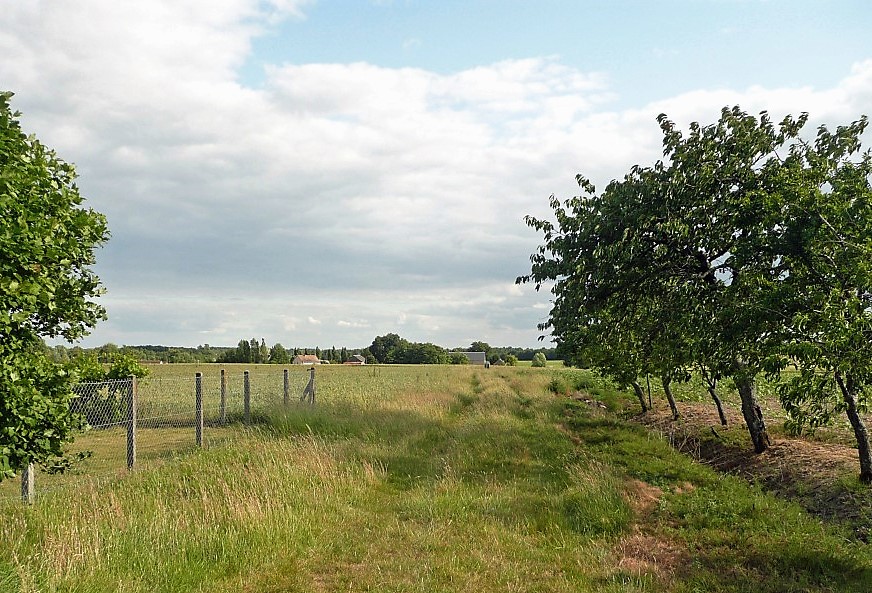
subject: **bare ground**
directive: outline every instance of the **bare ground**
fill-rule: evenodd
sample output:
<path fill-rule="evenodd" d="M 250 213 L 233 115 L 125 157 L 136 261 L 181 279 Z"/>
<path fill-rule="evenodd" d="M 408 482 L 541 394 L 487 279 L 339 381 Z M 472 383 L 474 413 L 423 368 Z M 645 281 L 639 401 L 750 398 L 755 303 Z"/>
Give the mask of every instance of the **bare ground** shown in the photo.
<path fill-rule="evenodd" d="M 745 478 L 777 496 L 797 502 L 810 513 L 824 520 L 848 524 L 857 538 L 868 542 L 872 537 L 872 490 L 853 479 L 859 472 L 857 450 L 846 445 L 814 442 L 800 438 L 774 437 L 768 451 L 755 456 L 741 413 L 727 409 L 728 427 L 722 427 L 713 404 L 682 403 L 679 409 L 681 416 L 676 422 L 667 409 L 656 409 L 634 417 L 636 421 L 665 436 L 675 448 L 720 471 Z"/>

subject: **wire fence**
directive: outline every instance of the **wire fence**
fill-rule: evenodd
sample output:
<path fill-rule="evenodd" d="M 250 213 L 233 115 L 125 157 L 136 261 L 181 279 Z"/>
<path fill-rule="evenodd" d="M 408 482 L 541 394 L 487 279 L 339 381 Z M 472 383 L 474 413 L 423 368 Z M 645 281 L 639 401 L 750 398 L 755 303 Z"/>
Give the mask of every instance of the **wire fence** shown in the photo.
<path fill-rule="evenodd" d="M 169 462 L 176 455 L 231 437 L 233 424 L 257 422 L 277 406 L 295 401 L 315 402 L 315 369 L 274 368 L 241 371 L 221 369 L 210 369 L 190 375 L 85 383 L 73 386 L 71 410 L 84 418 L 90 429 L 75 439 L 68 451 L 70 455 L 84 457 L 71 470 L 61 474 L 50 474 L 30 467 L 23 468 L 20 491 L 7 481 L 0 484 L 0 499 L 20 498 L 27 502 L 76 480 L 117 477 L 131 468 Z"/>

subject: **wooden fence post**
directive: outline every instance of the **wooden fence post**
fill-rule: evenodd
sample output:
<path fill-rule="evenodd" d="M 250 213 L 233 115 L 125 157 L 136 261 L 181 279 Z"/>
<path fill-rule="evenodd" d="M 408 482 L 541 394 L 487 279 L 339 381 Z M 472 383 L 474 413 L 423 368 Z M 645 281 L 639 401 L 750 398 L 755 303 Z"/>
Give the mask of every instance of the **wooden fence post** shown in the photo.
<path fill-rule="evenodd" d="M 197 447 L 202 447 L 203 425 L 203 403 L 202 380 L 202 373 L 198 371 L 195 375 L 195 438 Z"/>
<path fill-rule="evenodd" d="M 284 368 L 283 373 L 283 386 L 284 390 L 283 392 L 284 396 L 283 398 L 283 402 L 286 407 L 289 405 L 289 391 L 290 387 L 289 378 L 289 370 Z"/>
<path fill-rule="evenodd" d="M 315 368 L 313 365 L 310 369 L 310 377 L 308 383 L 303 392 L 300 398 L 301 401 L 307 401 L 312 404 L 316 403 L 315 402 Z"/>
<path fill-rule="evenodd" d="M 220 422 L 222 425 L 226 424 L 226 392 L 227 388 L 226 375 L 225 369 L 221 368 L 220 373 Z"/>
<path fill-rule="evenodd" d="M 250 403 L 251 392 L 250 391 L 250 374 L 247 369 L 244 373 L 244 419 L 245 423 L 250 423 L 251 416 Z"/>
<path fill-rule="evenodd" d="M 29 463 L 24 469 L 22 473 L 21 492 L 22 501 L 26 504 L 33 504 L 35 493 L 35 468 L 33 463 Z"/>
<path fill-rule="evenodd" d="M 137 380 L 135 376 L 131 376 L 129 380 L 127 403 L 127 466 L 128 470 L 134 467 L 136 460 L 137 402 L 138 395 Z"/>

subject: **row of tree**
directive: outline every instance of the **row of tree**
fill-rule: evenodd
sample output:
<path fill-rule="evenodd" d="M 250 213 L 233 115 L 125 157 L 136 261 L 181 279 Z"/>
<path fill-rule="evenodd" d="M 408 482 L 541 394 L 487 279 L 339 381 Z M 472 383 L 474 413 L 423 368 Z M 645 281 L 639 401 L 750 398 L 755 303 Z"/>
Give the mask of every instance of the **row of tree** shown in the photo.
<path fill-rule="evenodd" d="M 535 350 L 508 347 L 502 348 L 493 348 L 485 342 L 475 341 L 467 348 L 446 349 L 430 343 L 419 343 L 411 342 L 394 333 L 389 333 L 383 336 L 377 336 L 369 347 L 362 351 L 372 362 L 392 364 L 467 364 L 470 360 L 463 352 L 484 352 L 487 360 L 493 364 L 504 364 L 513 365 L 520 360 L 534 361 L 538 355 L 544 361 L 548 355 L 555 355 L 554 349 L 545 349 Z"/>
<path fill-rule="evenodd" d="M 658 119 L 663 135 L 663 159 L 648 167 L 635 166 L 620 180 L 613 181 L 600 194 L 584 176 L 576 178 L 584 194 L 562 202 L 551 196 L 555 221 L 528 217 L 526 223 L 544 235 L 544 244 L 531 256 L 532 272 L 517 281 L 551 285 L 554 298 L 549 320 L 539 328 L 550 331 L 564 357 L 576 364 L 593 366 L 636 391 L 641 407 L 646 408 L 638 378 L 650 374 L 660 377 L 675 416 L 679 415 L 669 386 L 697 372 L 705 378 L 718 406 L 715 384 L 729 377 L 738 388 L 745 420 L 756 452 L 762 452 L 770 445 L 764 418 L 755 396 L 755 381 L 764 374 L 776 380 L 782 404 L 797 426 L 823 424 L 836 413 L 846 412 L 857 440 L 862 480 L 872 482 L 872 461 L 867 430 L 860 413 L 868 402 L 872 373 L 872 164 L 869 152 L 861 152 L 861 135 L 867 127 L 866 117 L 832 131 L 822 126 L 812 141 L 800 136 L 809 116 L 786 117 L 776 126 L 765 111 L 757 118 L 735 108 L 724 109 L 716 125 L 691 124 L 687 137 L 663 114 Z"/>
<path fill-rule="evenodd" d="M 369 364 L 381 362 L 420 364 L 442 364 L 446 363 L 463 364 L 469 360 L 464 356 L 457 356 L 458 351 L 484 352 L 489 362 L 512 364 L 512 361 L 532 361 L 538 352 L 550 360 L 557 356 L 555 348 L 537 349 L 510 347 L 492 347 L 485 342 L 475 341 L 467 348 L 446 349 L 429 343 L 412 343 L 395 334 L 375 337 L 370 347 L 351 349 L 344 347 L 285 348 L 280 342 L 267 347 L 265 339 L 241 339 L 235 348 L 205 344 L 193 348 L 155 345 L 133 346 L 120 346 L 110 343 L 87 349 L 78 346 L 70 347 L 59 345 L 45 348 L 46 356 L 58 363 L 66 363 L 86 355 L 94 357 L 99 363 L 110 364 L 120 355 L 142 362 L 187 363 L 226 363 L 289 364 L 297 354 L 314 355 L 321 360 L 337 364 L 345 363 L 354 355 L 363 355 Z"/>
<path fill-rule="evenodd" d="M 268 348 L 263 337 L 259 342 L 254 338 L 247 340 L 240 340 L 235 349 L 227 349 L 214 361 L 230 363 L 285 364 L 291 363 L 296 355 L 314 355 L 320 360 L 340 364 L 346 362 L 353 354 L 360 354 L 359 350 L 349 350 L 345 347 L 338 349 L 334 347 L 322 350 L 319 346 L 313 349 L 305 348 L 297 348 L 289 349 L 278 343 Z"/>

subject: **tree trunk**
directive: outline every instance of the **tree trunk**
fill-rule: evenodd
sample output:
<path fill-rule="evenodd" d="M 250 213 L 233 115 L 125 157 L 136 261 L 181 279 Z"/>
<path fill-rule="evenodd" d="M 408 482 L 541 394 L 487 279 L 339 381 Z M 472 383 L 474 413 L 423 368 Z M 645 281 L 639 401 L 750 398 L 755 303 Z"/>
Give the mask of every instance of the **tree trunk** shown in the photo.
<path fill-rule="evenodd" d="M 638 382 L 634 380 L 631 384 L 642 408 L 642 412 L 645 413 L 648 411 L 648 408 L 645 401 L 644 392 L 641 386 Z"/>
<path fill-rule="evenodd" d="M 679 420 L 679 414 L 674 397 L 671 391 L 671 378 L 665 376 L 661 378 L 664 391 L 672 413 L 673 420 Z"/>
<path fill-rule="evenodd" d="M 867 483 L 872 482 L 872 453 L 867 428 L 858 410 L 856 385 L 850 372 L 845 378 L 841 372 L 836 372 L 835 377 L 847 406 L 846 413 L 853 429 L 858 447 L 860 466 L 860 481 Z"/>
<path fill-rule="evenodd" d="M 724 411 L 722 402 L 716 392 L 717 380 L 710 378 L 707 373 L 703 372 L 703 376 L 705 379 L 708 387 L 708 391 L 716 406 L 720 420 L 722 426 L 727 426 L 728 422 Z"/>
<path fill-rule="evenodd" d="M 771 445 L 770 440 L 766 429 L 762 411 L 756 401 L 755 390 L 753 379 L 739 375 L 735 380 L 742 403 L 742 412 L 751 437 L 755 452 L 758 454 L 763 452 Z"/>

